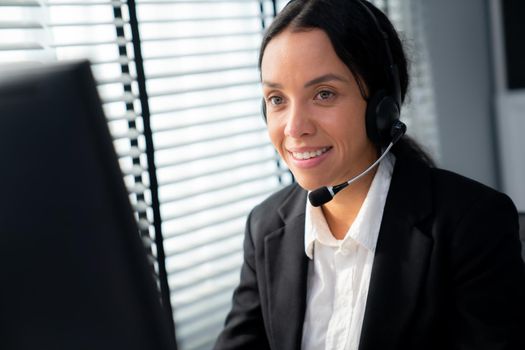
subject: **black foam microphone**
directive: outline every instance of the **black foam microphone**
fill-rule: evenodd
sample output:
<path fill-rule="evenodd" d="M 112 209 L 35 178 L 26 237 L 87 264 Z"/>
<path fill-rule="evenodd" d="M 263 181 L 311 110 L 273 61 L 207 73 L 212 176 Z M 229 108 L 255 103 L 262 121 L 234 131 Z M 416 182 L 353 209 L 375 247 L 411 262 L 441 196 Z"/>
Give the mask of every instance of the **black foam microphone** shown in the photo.
<path fill-rule="evenodd" d="M 397 119 L 393 124 L 390 131 L 391 141 L 388 146 L 378 159 L 365 170 L 349 180 L 343 183 L 333 186 L 328 186 L 319 188 L 309 193 L 308 197 L 312 206 L 317 207 L 321 206 L 329 202 L 339 192 L 366 174 L 379 164 L 382 159 L 386 156 L 392 147 L 406 132 L 406 125 Z"/>

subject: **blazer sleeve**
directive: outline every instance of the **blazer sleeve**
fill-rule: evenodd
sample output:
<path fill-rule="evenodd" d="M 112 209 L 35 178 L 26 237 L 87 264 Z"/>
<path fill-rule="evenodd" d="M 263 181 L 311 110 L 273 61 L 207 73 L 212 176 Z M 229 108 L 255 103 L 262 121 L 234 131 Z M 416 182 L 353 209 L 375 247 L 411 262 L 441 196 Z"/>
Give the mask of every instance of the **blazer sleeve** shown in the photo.
<path fill-rule="evenodd" d="M 224 328 L 218 338 L 214 348 L 215 350 L 254 349 L 270 349 L 265 330 L 262 314 L 260 297 L 255 260 L 255 249 L 252 234 L 250 230 L 252 212 L 248 218 L 245 232 L 244 245 L 244 261 L 241 270 L 240 282 L 233 294 L 232 307 L 226 319 Z"/>
<path fill-rule="evenodd" d="M 510 199 L 501 193 L 494 192 L 477 203 L 463 216 L 452 239 L 452 252 L 451 269 L 453 276 L 453 309 L 455 314 L 450 317 L 449 328 L 458 349 L 492 349 L 525 350 L 525 270 L 521 255 L 521 249 L 517 211 Z"/>

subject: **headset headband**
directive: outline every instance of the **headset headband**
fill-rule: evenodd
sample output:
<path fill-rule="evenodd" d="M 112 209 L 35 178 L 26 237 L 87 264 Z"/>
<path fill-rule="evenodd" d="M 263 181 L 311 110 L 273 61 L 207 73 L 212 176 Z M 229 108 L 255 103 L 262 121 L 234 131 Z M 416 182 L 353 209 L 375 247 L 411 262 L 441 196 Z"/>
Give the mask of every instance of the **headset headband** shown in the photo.
<path fill-rule="evenodd" d="M 392 52 L 390 48 L 389 41 L 389 37 L 387 33 L 381 27 L 377 18 L 373 13 L 371 9 L 366 5 L 364 0 L 356 0 L 369 15 L 369 16 L 373 21 L 378 31 L 383 39 L 386 54 L 388 62 L 388 72 L 391 84 L 391 92 L 398 106 L 399 110 L 401 109 L 401 93 L 399 76 L 399 72 L 397 66 L 394 62 Z"/>

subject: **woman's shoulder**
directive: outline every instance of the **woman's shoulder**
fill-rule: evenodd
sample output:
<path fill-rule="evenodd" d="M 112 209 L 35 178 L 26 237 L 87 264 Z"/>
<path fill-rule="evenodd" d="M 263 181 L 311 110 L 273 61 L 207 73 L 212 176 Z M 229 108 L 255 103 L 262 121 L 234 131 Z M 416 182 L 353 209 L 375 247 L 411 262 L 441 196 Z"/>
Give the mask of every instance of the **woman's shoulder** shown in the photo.
<path fill-rule="evenodd" d="M 267 198 L 253 208 L 249 217 L 249 223 L 251 227 L 261 231 L 270 232 L 283 226 L 285 220 L 289 217 L 304 214 L 306 203 L 306 198 L 307 192 L 296 183 L 293 183 L 272 194 Z"/>
<path fill-rule="evenodd" d="M 433 213 L 435 222 L 439 222 L 441 226 L 450 228 L 462 222 L 473 220 L 480 222 L 493 221 L 501 221 L 502 217 L 507 222 L 517 222 L 517 211 L 511 199 L 505 194 L 475 180 L 448 170 L 428 166 L 422 162 L 410 161 L 403 161 L 395 164 L 398 170 L 396 200 L 403 201 L 409 201 L 415 198 L 418 203 L 410 206 L 418 208 L 422 206 L 430 209 L 429 213 Z M 396 168 L 393 175 L 396 176 Z"/>
<path fill-rule="evenodd" d="M 473 202 L 492 197 L 503 198 L 510 201 L 507 195 L 474 179 L 467 177 L 452 171 L 429 165 L 418 159 L 405 158 L 401 159 L 396 159 L 396 163 L 394 169 L 394 177 L 398 178 L 398 183 L 408 191 L 428 191 L 429 187 L 431 195 L 435 202 L 457 203 L 456 204 Z"/>
<path fill-rule="evenodd" d="M 435 219 L 446 231 L 458 233 L 458 229 L 463 228 L 471 232 L 467 235 L 473 235 L 479 238 L 483 236 L 490 237 L 496 232 L 506 231 L 514 236 L 518 235 L 518 220 L 517 209 L 509 196 L 497 190 L 475 180 L 447 170 L 436 168 L 431 168 L 431 180 L 433 189 L 432 193 Z"/>
<path fill-rule="evenodd" d="M 299 186 L 296 182 L 294 182 L 275 192 L 261 202 L 253 208 L 252 212 L 252 216 L 258 216 L 279 215 L 280 209 L 284 206 L 298 204 L 297 202 L 301 201 L 303 206 L 306 204 L 306 191 Z"/>
<path fill-rule="evenodd" d="M 415 185 L 416 189 L 410 189 L 405 186 L 405 191 L 411 193 L 418 191 L 424 195 L 408 197 L 409 198 L 419 198 L 416 204 L 412 203 L 411 208 L 426 207 L 425 216 L 421 217 L 416 225 L 421 232 L 432 238 L 441 252 L 446 252 L 451 262 L 460 266 L 462 262 L 493 254 L 495 247 L 501 247 L 500 255 L 509 254 L 519 263 L 521 262 L 521 250 L 519 238 L 517 210 L 512 200 L 505 194 L 477 181 L 448 170 L 415 165 L 403 170 L 403 175 L 408 175 L 413 179 L 419 179 L 420 185 Z"/>
<path fill-rule="evenodd" d="M 445 202 L 457 205 L 466 205 L 486 201 L 508 202 L 512 204 L 512 200 L 505 194 L 478 181 L 448 170 L 432 167 L 430 171 L 436 199 L 439 202 Z"/>

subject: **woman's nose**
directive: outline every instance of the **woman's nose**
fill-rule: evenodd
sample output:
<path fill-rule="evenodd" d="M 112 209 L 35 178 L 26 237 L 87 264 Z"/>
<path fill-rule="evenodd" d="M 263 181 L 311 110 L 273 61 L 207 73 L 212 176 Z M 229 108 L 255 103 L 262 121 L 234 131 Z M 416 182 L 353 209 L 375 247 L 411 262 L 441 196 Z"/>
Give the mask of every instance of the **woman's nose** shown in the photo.
<path fill-rule="evenodd" d="M 307 108 L 296 103 L 294 103 L 289 110 L 289 114 L 286 121 L 286 125 L 284 131 L 285 135 L 294 138 L 299 138 L 304 136 L 313 134 L 315 130 L 315 127 L 308 113 L 308 109 Z"/>

